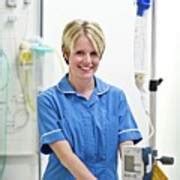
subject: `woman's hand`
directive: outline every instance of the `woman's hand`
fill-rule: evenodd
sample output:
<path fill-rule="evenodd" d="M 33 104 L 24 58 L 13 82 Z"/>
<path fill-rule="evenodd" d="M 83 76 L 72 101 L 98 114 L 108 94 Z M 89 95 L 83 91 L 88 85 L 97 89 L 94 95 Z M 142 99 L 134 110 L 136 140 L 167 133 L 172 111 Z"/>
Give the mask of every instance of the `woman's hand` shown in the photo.
<path fill-rule="evenodd" d="M 92 173 L 86 166 L 72 150 L 68 141 L 64 140 L 60 141 L 58 141 L 50 145 L 51 148 L 55 153 L 61 162 L 71 173 L 77 180 L 97 180 L 97 179 Z"/>
<path fill-rule="evenodd" d="M 77 180 L 99 180 L 94 176 L 90 177 L 82 177 L 84 178 L 80 177 L 82 178 L 77 178 Z"/>

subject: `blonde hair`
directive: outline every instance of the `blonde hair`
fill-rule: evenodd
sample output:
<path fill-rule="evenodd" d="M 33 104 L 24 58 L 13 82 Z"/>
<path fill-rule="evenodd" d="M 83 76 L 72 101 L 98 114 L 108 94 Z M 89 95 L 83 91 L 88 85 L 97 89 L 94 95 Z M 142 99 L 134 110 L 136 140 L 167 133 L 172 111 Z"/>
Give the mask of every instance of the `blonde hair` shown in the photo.
<path fill-rule="evenodd" d="M 81 35 L 85 35 L 91 42 L 100 58 L 101 58 L 104 52 L 105 48 L 105 39 L 104 34 L 100 26 L 96 23 L 83 20 L 74 20 L 70 22 L 65 26 L 62 37 L 62 49 L 63 55 L 67 63 L 68 63 L 68 61 L 69 55 L 75 44 L 77 40 Z"/>

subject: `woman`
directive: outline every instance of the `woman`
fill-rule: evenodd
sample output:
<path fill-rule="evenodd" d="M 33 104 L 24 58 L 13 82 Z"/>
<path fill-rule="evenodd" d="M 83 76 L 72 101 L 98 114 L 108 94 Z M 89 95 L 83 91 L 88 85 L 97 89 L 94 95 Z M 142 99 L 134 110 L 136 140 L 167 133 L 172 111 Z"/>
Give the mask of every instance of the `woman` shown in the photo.
<path fill-rule="evenodd" d="M 121 148 L 125 144 L 131 145 L 138 142 L 142 139 L 125 97 L 123 91 L 102 81 L 94 75 L 97 70 L 105 48 L 105 38 L 102 30 L 97 23 L 80 20 L 74 20 L 66 25 L 62 38 L 62 50 L 64 59 L 69 66 L 69 71 L 57 85 L 41 93 L 38 97 L 38 119 L 40 135 L 40 143 L 41 153 L 50 154 L 49 161 L 44 176 L 44 180 L 71 180 L 75 179 L 80 180 L 118 180 L 117 169 L 117 153 Z"/>

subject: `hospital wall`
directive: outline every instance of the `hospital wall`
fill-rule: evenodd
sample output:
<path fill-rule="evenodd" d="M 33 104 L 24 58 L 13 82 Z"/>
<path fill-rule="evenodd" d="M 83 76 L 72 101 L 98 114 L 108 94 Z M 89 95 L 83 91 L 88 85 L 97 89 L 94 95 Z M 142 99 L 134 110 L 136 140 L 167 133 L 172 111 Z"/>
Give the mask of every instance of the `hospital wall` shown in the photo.
<path fill-rule="evenodd" d="M 134 83 L 134 70 L 133 53 L 134 29 L 136 9 L 134 0 L 122 1 L 117 1 L 113 0 L 109 1 L 96 0 L 86 1 L 80 0 L 52 1 L 44 0 L 44 39 L 47 44 L 56 49 L 58 54 L 60 54 L 60 39 L 63 27 L 70 20 L 76 18 L 83 18 L 97 21 L 101 25 L 105 32 L 107 45 L 105 53 L 99 69 L 97 75 L 108 82 L 117 86 L 125 90 L 129 103 L 144 137 L 143 141 L 140 145 L 147 145 L 148 129 L 147 121 L 141 101 L 140 94 Z M 180 45 L 180 24 L 177 22 L 180 3 L 178 0 L 172 0 L 171 3 L 168 1 L 158 2 L 157 25 L 157 55 L 156 68 L 157 78 L 161 77 L 164 79 L 163 83 L 159 86 L 157 94 L 157 148 L 160 155 L 169 155 L 175 157 L 175 165 L 167 167 L 163 166 L 162 167 L 170 178 L 170 180 L 177 180 L 180 175 L 180 147 L 178 139 L 180 135 L 179 129 L 180 125 L 179 119 L 180 119 L 179 109 L 180 105 L 180 73 L 179 69 L 180 65 L 180 53 L 179 49 Z M 37 152 L 28 156 L 20 154 L 12 155 L 8 157 L 5 171 L 4 180 L 16 179 L 21 180 L 38 179 L 39 161 Z M 44 87 L 47 88 L 58 82 L 64 73 L 62 65 L 63 58 L 56 54 L 50 54 L 45 57 L 44 78 Z M 32 0 L 31 8 L 28 15 L 27 37 L 31 37 L 39 34 L 38 27 L 39 29 L 39 7 L 35 0 Z M 23 17 L 22 12 L 18 9 L 12 12 L 18 17 L 16 23 L 23 19 L 23 23 L 15 27 L 16 31 L 16 36 L 18 43 L 21 38 L 27 19 Z M 43 172 L 47 162 L 47 157 L 42 155 L 42 170 Z M 25 136 L 16 141 L 23 147 L 25 140 Z M 0 26 L 1 26 L 6 15 L 1 10 L 1 17 Z M 7 40 L 5 45 L 7 49 L 11 49 L 10 44 Z M 9 54 L 13 59 L 14 51 Z M 37 144 L 34 144 L 33 151 L 37 148 Z M 13 138 L 21 136 L 21 132 Z M 1 1 L 0 5 L 3 5 L 5 1 Z M 19 5 L 23 1 L 18 0 Z M 9 34 L 15 36 L 12 32 Z M 28 133 L 33 131 L 29 129 Z M 12 28 L 12 26 L 7 28 Z M 14 44 L 14 39 L 12 39 Z"/>
<path fill-rule="evenodd" d="M 161 167 L 169 174 L 170 180 L 178 180 L 180 176 L 180 146 L 179 142 L 180 132 L 179 130 L 180 126 L 180 112 L 179 114 L 180 106 L 180 73 L 179 69 L 180 65 L 180 53 L 179 49 L 180 45 L 180 23 L 176 20 L 179 15 L 179 10 L 180 2 L 177 0 L 172 0 L 171 2 L 167 1 L 162 1 L 164 2 L 157 1 L 157 57 L 156 64 L 157 78 L 162 77 L 164 80 L 162 84 L 161 84 L 157 93 L 157 148 L 159 151 L 159 155 L 169 155 L 175 157 L 175 164 L 171 167 L 165 166 Z"/>

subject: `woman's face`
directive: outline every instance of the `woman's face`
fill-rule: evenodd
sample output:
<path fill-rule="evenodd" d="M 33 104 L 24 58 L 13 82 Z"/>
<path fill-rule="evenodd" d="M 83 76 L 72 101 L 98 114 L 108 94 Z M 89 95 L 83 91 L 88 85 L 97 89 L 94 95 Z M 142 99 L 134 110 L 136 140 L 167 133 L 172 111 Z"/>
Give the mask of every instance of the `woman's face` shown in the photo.
<path fill-rule="evenodd" d="M 91 42 L 86 36 L 82 35 L 77 40 L 74 45 L 74 47 L 70 53 L 68 60 L 69 60 L 69 72 L 72 78 L 76 79 L 87 80 L 91 80 L 98 67 L 100 60 L 100 58 L 98 54 L 93 46 Z"/>

